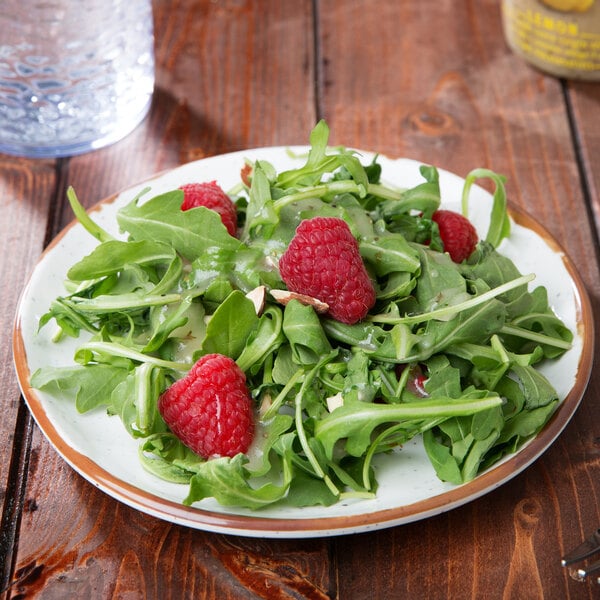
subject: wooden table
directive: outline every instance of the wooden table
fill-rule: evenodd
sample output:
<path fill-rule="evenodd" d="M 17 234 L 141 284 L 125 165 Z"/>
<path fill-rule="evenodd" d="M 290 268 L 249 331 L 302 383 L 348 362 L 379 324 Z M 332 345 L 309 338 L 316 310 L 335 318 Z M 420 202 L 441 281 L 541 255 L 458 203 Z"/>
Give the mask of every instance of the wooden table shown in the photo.
<path fill-rule="evenodd" d="M 73 185 L 86 206 L 157 172 L 194 159 L 249 147 L 306 143 L 308 133 L 320 117 L 331 125 L 331 142 L 422 160 L 463 175 L 478 165 L 506 174 L 511 202 L 529 211 L 550 230 L 576 264 L 597 310 L 600 291 L 598 244 L 600 225 L 600 87 L 593 84 L 561 81 L 535 71 L 507 49 L 502 35 L 498 0 L 399 2 L 395 0 L 155 0 L 157 85 L 150 116 L 125 140 L 94 153 L 57 160 L 33 160 L 0 155 L 0 281 L 0 380 L 0 476 L 2 515 L 0 538 L 0 588 L 5 598 L 202 598 L 477 599 L 598 598 L 600 587 L 573 581 L 560 566 L 560 556 L 600 523 L 600 375 L 595 371 L 577 414 L 550 449 L 530 467 L 504 486 L 462 507 L 426 520 L 371 533 L 320 539 L 296 540 L 253 539 L 192 530 L 143 515 L 103 494 L 68 467 L 41 435 L 19 394 L 12 361 L 10 336 L 19 295 L 44 246 L 73 218 L 65 199 L 66 186 Z"/>

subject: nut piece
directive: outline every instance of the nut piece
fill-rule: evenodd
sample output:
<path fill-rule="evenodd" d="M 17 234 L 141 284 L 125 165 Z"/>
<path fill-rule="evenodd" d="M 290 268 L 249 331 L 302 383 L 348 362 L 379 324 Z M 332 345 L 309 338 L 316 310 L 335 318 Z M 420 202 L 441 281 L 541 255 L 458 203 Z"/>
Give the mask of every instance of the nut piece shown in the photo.
<path fill-rule="evenodd" d="M 328 397 L 326 400 L 327 407 L 329 412 L 333 412 L 337 408 L 343 406 L 344 402 L 343 397 L 341 393 L 338 393 L 333 396 Z"/>
<path fill-rule="evenodd" d="M 246 294 L 246 297 L 252 301 L 255 307 L 256 315 L 261 316 L 264 310 L 266 299 L 266 286 L 259 286 Z"/>
<path fill-rule="evenodd" d="M 313 307 L 316 312 L 322 314 L 327 312 L 329 308 L 328 304 L 310 296 L 285 290 L 274 289 L 270 291 L 271 296 L 280 304 L 285 305 L 292 300 L 296 300 L 305 305 Z"/>

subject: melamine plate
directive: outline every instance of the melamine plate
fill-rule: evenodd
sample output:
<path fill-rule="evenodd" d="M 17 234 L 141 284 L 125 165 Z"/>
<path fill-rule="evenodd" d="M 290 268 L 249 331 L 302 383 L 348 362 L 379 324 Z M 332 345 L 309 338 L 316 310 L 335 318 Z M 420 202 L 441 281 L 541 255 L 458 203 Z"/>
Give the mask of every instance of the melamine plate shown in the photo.
<path fill-rule="evenodd" d="M 563 400 L 554 416 L 538 436 L 517 452 L 467 484 L 456 486 L 438 480 L 418 438 L 388 456 L 380 456 L 376 466 L 379 487 L 376 499 L 341 502 L 330 507 L 273 507 L 257 511 L 222 507 L 211 498 L 187 507 L 180 504 L 187 493 L 187 486 L 167 483 L 145 472 L 138 461 L 138 442 L 127 434 L 118 417 L 108 417 L 103 409 L 82 415 L 77 412 L 72 401 L 29 388 L 29 375 L 41 366 L 73 364 L 72 356 L 83 338 L 52 343 L 53 326 L 46 326 L 38 333 L 38 318 L 47 311 L 52 299 L 65 293 L 63 284 L 68 268 L 93 249 L 97 242 L 76 221 L 66 228 L 43 253 L 22 296 L 12 337 L 17 375 L 26 401 L 39 427 L 60 455 L 87 480 L 117 500 L 143 512 L 168 521 L 203 530 L 249 536 L 291 538 L 328 536 L 367 531 L 415 521 L 458 507 L 506 483 L 538 458 L 553 442 L 574 414 L 586 387 L 592 365 L 593 323 L 589 298 L 571 261 L 541 225 L 524 213 L 511 208 L 512 234 L 498 249 L 513 260 L 523 274 L 536 273 L 533 285 L 546 285 L 551 306 L 576 335 L 572 348 L 557 361 L 544 365 L 543 370 Z M 305 161 L 290 154 L 287 148 L 273 147 L 231 153 L 185 164 L 103 201 L 93 209 L 93 219 L 115 236 L 119 235 L 114 213 L 148 185 L 152 196 L 192 181 L 216 181 L 226 190 L 236 185 L 245 158 L 269 160 L 278 171 L 299 166 Z M 423 181 L 419 171 L 420 163 L 407 159 L 391 159 L 379 156 L 385 182 L 409 188 Z M 480 234 L 485 236 L 491 203 L 490 194 L 474 185 L 470 197 L 470 215 Z M 463 179 L 448 172 L 440 171 L 443 207 L 459 210 Z M 361 151 L 362 161 L 368 163 L 374 155 Z M 309 149 L 295 146 L 293 153 L 303 154 Z"/>

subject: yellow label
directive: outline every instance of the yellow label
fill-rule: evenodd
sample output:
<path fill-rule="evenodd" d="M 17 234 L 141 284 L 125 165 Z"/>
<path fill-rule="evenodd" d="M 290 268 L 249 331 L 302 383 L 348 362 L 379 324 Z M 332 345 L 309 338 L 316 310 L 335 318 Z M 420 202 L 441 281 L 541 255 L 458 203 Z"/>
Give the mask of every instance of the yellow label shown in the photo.
<path fill-rule="evenodd" d="M 538 66 L 551 70 L 552 65 L 558 67 L 560 75 L 572 72 L 589 72 L 600 71 L 600 13 L 592 0 L 523 0 L 503 3 L 503 18 L 508 43 Z M 554 9 L 548 8 L 549 3 Z"/>
<path fill-rule="evenodd" d="M 551 8 L 562 11 L 576 11 L 585 12 L 593 5 L 595 0 L 541 0 L 541 2 Z"/>

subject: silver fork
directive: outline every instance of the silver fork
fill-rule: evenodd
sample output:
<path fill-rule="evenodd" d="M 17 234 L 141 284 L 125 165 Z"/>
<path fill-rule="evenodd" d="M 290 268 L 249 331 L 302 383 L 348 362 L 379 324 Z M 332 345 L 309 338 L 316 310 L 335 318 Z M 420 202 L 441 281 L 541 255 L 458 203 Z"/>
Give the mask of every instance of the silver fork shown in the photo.
<path fill-rule="evenodd" d="M 574 564 L 587 559 L 600 552 L 600 528 L 595 531 L 578 546 L 563 556 L 561 561 L 562 567 L 568 567 L 570 575 L 575 579 L 582 581 L 591 575 L 600 572 L 600 559 L 593 562 L 586 563 L 578 567 L 573 567 Z M 600 583 L 600 573 L 595 578 L 596 583 Z"/>

